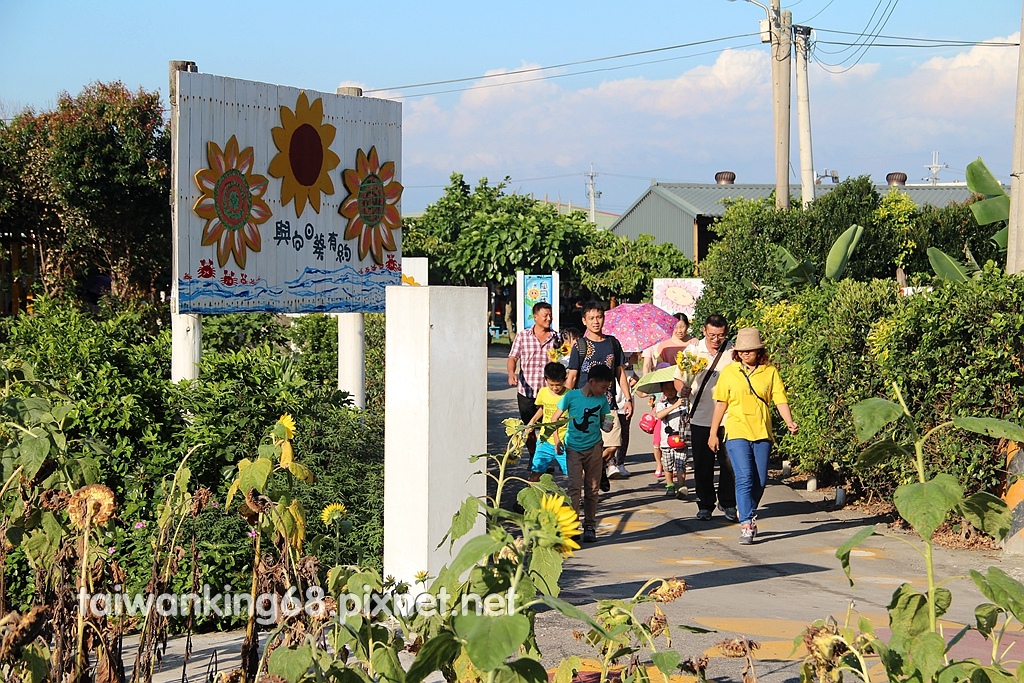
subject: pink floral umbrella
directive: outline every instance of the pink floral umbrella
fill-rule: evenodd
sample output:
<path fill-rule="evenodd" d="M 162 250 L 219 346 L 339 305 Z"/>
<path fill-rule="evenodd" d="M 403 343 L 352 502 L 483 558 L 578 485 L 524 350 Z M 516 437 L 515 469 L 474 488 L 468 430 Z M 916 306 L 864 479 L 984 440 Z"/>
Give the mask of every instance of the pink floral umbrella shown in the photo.
<path fill-rule="evenodd" d="M 649 347 L 671 335 L 678 320 L 672 315 L 651 303 L 633 304 L 625 303 L 606 311 L 603 333 L 617 337 L 625 352 L 641 351 Z"/>

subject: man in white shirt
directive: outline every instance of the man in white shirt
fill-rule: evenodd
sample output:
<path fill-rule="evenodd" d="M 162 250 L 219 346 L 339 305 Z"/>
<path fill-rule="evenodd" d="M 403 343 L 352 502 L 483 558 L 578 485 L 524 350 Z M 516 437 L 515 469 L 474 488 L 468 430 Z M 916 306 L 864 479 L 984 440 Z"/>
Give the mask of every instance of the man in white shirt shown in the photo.
<path fill-rule="evenodd" d="M 684 351 L 705 359 L 709 368 L 697 374 L 690 388 L 690 420 L 695 490 L 698 501 L 697 520 L 710 520 L 717 501 L 718 507 L 729 521 L 737 521 L 735 485 L 732 467 L 724 448 L 715 453 L 709 449 L 708 442 L 715 403 L 712 397 L 721 370 L 732 361 L 732 345 L 728 340 L 728 322 L 722 315 L 714 314 L 708 316 L 702 328 L 702 339 L 695 345 Z M 716 499 L 714 472 L 716 459 L 719 466 L 719 479 Z"/>

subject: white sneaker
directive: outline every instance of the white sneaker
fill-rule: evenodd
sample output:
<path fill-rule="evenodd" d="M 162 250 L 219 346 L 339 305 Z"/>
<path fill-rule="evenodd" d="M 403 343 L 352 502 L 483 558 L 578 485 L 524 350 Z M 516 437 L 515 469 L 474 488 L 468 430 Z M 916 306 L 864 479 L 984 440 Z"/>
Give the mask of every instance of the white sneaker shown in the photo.
<path fill-rule="evenodd" d="M 609 480 L 622 478 L 622 474 L 620 469 L 614 464 L 609 464 L 606 469 L 606 475 Z"/>
<path fill-rule="evenodd" d="M 627 478 L 631 476 L 631 473 L 629 472 L 625 466 L 617 466 L 620 474 L 623 478 Z"/>

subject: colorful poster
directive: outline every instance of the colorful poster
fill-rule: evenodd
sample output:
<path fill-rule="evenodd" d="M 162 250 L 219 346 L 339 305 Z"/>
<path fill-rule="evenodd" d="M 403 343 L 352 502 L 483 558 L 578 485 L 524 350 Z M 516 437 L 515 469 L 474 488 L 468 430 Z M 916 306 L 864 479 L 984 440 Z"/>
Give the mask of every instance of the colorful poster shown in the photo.
<path fill-rule="evenodd" d="M 703 291 L 703 280 L 699 278 L 658 278 L 653 280 L 653 303 L 657 306 L 671 314 L 684 313 L 692 320 L 696 303 Z"/>
<path fill-rule="evenodd" d="M 272 312 L 383 312 L 385 286 L 401 284 L 401 104 L 392 101 L 324 93 L 191 72 L 178 72 L 173 114 L 176 118 L 174 260 L 177 307 L 181 313 Z"/>
<path fill-rule="evenodd" d="M 553 304 L 552 294 L 553 290 L 553 278 L 552 274 L 542 275 L 536 275 L 524 274 L 523 308 L 524 321 L 523 329 L 533 328 L 534 321 L 532 308 L 535 304 L 542 301 Z"/>

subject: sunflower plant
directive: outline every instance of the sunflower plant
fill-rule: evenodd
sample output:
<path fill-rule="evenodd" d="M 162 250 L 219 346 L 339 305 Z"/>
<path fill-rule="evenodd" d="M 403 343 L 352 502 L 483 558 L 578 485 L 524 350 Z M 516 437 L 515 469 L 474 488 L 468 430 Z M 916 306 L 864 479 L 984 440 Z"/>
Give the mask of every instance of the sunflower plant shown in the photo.
<path fill-rule="evenodd" d="M 488 478 L 493 497 L 466 499 L 453 517 L 449 533 L 442 542 L 462 544 L 450 563 L 433 576 L 421 571 L 411 585 L 360 566 L 338 565 L 326 571 L 327 610 L 346 608 L 344 617 L 305 620 L 301 629 L 283 620 L 269 639 L 269 657 L 246 674 L 264 671 L 288 683 L 341 679 L 353 683 L 419 683 L 438 670 L 448 680 L 469 683 L 548 683 L 534 629 L 535 611 L 543 605 L 581 622 L 595 643 L 610 643 L 605 649 L 608 666 L 637 649 L 631 644 L 650 648 L 655 665 L 666 675 L 680 664 L 678 653 L 656 648 L 654 639 L 669 636 L 664 616 L 659 610 L 647 621 L 633 614 L 640 603 L 667 601 L 679 597 L 686 588 L 682 580 L 653 580 L 628 601 L 603 601 L 596 619 L 557 597 L 563 561 L 579 549 L 580 518 L 549 474 L 532 483 L 509 474 L 509 467 L 519 456 L 530 428 L 518 419 L 505 420 L 508 444 L 501 454 L 474 456 L 473 460 L 487 463 L 482 474 Z M 327 528 L 344 524 L 346 511 L 338 504 L 323 509 L 321 518 Z M 578 657 L 569 657 L 559 666 L 556 683 L 569 683 L 581 664 Z M 506 500 L 511 483 L 523 485 L 515 497 L 516 507 Z M 485 533 L 467 538 L 482 517 Z M 404 650 L 415 658 L 405 667 L 397 655 Z M 416 604 L 441 605 L 436 609 L 409 608 L 412 597 Z M 352 595 L 366 595 L 363 605 L 349 604 Z M 647 680 L 639 668 L 626 681 Z M 457 609 L 464 605 L 480 605 L 480 609 Z"/>
<path fill-rule="evenodd" d="M 869 619 L 860 617 L 856 631 L 847 624 L 841 627 L 833 623 L 815 622 L 796 639 L 794 646 L 806 645 L 808 652 L 800 674 L 803 682 L 833 683 L 840 680 L 845 670 L 867 681 L 872 680 L 864 655 L 877 654 L 890 681 L 1024 681 L 1024 661 L 1006 659 L 1009 648 L 1003 649 L 1000 642 L 1008 626 L 1024 623 L 1024 585 L 993 566 L 984 573 L 971 569 L 968 575 L 988 601 L 975 607 L 976 624 L 965 626 L 949 640 L 939 620 L 948 610 L 954 595 L 944 585 L 962 575 L 939 580 L 935 575 L 932 536 L 950 513 L 955 513 L 997 540 L 1004 539 L 1010 528 L 1011 516 L 1005 502 L 984 491 L 965 496 L 962 486 L 949 474 L 928 472 L 924 446 L 936 433 L 955 428 L 987 436 L 1024 442 L 1024 430 L 1017 424 L 993 418 L 955 417 L 922 432 L 897 383 L 892 384 L 896 401 L 872 397 L 853 406 L 854 425 L 859 442 L 867 442 L 880 433 L 884 435 L 865 449 L 858 460 L 858 468 L 873 468 L 893 458 L 908 458 L 916 472 L 918 480 L 898 486 L 893 499 L 899 513 L 921 539 L 920 545 L 891 534 L 877 534 L 873 525 L 861 529 L 835 552 L 852 586 L 850 559 L 853 549 L 874 535 L 881 535 L 909 544 L 921 555 L 925 567 L 927 591 L 920 592 L 908 581 L 897 588 L 888 607 L 891 636 L 887 643 L 877 636 Z M 992 644 L 991 656 L 987 664 L 977 659 L 957 660 L 950 656 L 951 647 L 973 629 Z M 909 441 L 896 441 L 899 433 L 909 433 Z M 900 421 L 902 429 L 890 427 Z"/>

